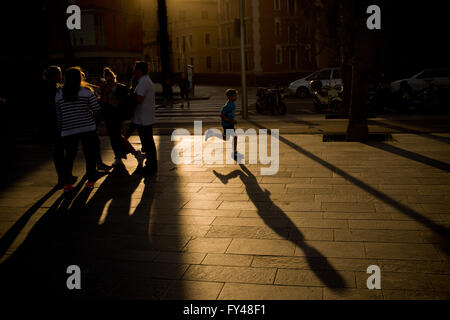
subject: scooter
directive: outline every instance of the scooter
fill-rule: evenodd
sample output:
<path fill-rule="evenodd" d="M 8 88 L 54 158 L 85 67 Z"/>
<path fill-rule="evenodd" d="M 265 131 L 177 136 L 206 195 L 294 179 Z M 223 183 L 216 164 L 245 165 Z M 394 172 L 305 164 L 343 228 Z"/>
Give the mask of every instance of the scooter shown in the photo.
<path fill-rule="evenodd" d="M 273 88 L 258 87 L 256 95 L 257 95 L 256 109 L 258 113 L 263 114 L 282 115 L 286 114 L 287 108 L 283 101 L 282 103 L 283 95 L 283 90 L 277 87 Z"/>
<path fill-rule="evenodd" d="M 329 109 L 331 113 L 338 112 L 341 108 L 343 99 L 342 98 L 343 89 L 342 86 L 328 87 L 323 87 L 322 82 L 318 80 L 313 80 L 315 81 L 311 81 L 310 86 L 313 90 L 313 100 L 315 108 L 318 112 L 322 112 L 327 109 Z"/>

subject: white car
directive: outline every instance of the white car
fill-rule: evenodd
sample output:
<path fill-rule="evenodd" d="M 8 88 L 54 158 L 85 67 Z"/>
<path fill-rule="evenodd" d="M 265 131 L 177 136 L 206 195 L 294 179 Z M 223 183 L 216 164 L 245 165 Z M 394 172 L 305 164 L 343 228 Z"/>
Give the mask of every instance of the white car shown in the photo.
<path fill-rule="evenodd" d="M 407 82 L 413 91 L 420 91 L 432 85 L 439 87 L 450 88 L 450 69 L 428 69 L 422 71 L 415 75 L 410 78 L 398 80 L 391 83 L 391 92 L 397 92 L 400 88 L 401 82 Z"/>
<path fill-rule="evenodd" d="M 326 69 L 322 69 L 311 74 L 304 78 L 295 81 L 289 84 L 288 91 L 290 95 L 294 95 L 300 98 L 304 98 L 314 93 L 310 86 L 311 81 L 316 80 L 320 80 L 323 87 L 331 87 L 342 86 L 342 80 L 340 76 L 340 72 L 339 68 L 328 68 Z"/>

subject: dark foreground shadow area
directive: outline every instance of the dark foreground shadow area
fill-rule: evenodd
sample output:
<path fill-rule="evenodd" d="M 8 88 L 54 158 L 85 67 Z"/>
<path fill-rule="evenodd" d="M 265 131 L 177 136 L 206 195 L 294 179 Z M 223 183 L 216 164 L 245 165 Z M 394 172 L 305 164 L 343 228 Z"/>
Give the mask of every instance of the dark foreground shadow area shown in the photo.
<path fill-rule="evenodd" d="M 213 173 L 220 179 L 222 183 L 227 184 L 230 179 L 239 177 L 245 186 L 248 196 L 257 209 L 259 216 L 264 220 L 265 224 L 278 234 L 287 240 L 291 241 L 295 245 L 302 250 L 306 258 L 310 268 L 320 280 L 324 284 L 333 290 L 337 290 L 341 291 L 348 287 L 343 277 L 331 266 L 326 257 L 321 254 L 318 250 L 306 243 L 303 235 L 289 217 L 271 200 L 269 191 L 262 189 L 258 183 L 256 178 L 245 165 L 239 164 L 242 170 L 236 170 L 226 175 L 222 175 L 214 170 Z M 280 228 L 280 224 L 286 227 Z"/>
<path fill-rule="evenodd" d="M 151 219 L 156 219 L 161 213 L 156 211 L 151 215 L 156 192 L 161 192 L 161 183 L 157 182 L 157 174 L 150 175 L 139 172 L 129 173 L 124 166 L 111 172 L 94 191 L 84 187 L 84 180 L 79 182 L 72 196 L 62 195 L 34 225 L 23 242 L 0 266 L 0 296 L 16 301 L 25 300 L 60 299 L 68 300 L 89 299 L 162 299 L 174 278 L 181 277 L 182 272 L 170 272 L 168 265 L 155 262 L 156 257 L 162 252 L 173 250 L 173 242 L 178 242 L 178 231 L 176 227 L 172 228 L 173 236 L 162 241 L 156 234 L 151 233 Z M 81 290 L 68 290 L 67 282 L 72 274 L 67 272 L 68 267 L 74 265 L 79 266 L 81 273 Z M 7 234 L 1 242 L 6 249 L 24 223 L 19 220 Z M 33 212 L 34 206 L 25 213 L 21 219 L 25 221 Z M 177 267 L 179 262 L 175 256 L 170 262 Z M 172 200 L 177 201 L 176 187 Z M 177 288 L 182 291 L 182 287 Z"/>

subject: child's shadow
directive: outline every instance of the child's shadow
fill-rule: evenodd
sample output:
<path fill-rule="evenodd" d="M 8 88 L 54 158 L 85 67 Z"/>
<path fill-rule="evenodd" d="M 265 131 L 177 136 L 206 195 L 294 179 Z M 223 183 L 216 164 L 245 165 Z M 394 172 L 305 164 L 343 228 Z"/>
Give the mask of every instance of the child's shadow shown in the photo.
<path fill-rule="evenodd" d="M 346 283 L 343 277 L 337 272 L 320 252 L 306 243 L 303 235 L 297 227 L 283 211 L 271 200 L 269 191 L 261 188 L 258 183 L 255 176 L 251 172 L 244 164 L 239 164 L 242 170 L 235 170 L 227 175 L 223 175 L 213 170 L 213 173 L 220 179 L 222 183 L 227 184 L 230 179 L 239 177 L 244 184 L 249 197 L 257 209 L 259 216 L 264 220 L 265 224 L 279 235 L 293 243 L 301 249 L 304 253 L 310 268 L 322 282 L 328 287 L 335 290 L 341 290 L 346 287 Z M 277 223 L 281 220 L 286 225 L 290 233 L 290 237 L 282 227 L 281 229 Z"/>

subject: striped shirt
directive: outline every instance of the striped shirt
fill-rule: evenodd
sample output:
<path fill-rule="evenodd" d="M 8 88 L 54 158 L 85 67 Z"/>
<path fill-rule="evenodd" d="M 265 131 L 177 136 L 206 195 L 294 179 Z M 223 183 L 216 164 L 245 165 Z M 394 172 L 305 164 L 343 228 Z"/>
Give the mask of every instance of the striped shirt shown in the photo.
<path fill-rule="evenodd" d="M 96 123 L 94 117 L 96 115 L 100 112 L 100 107 L 94 94 L 89 89 L 81 87 L 76 101 L 65 101 L 63 97 L 63 93 L 62 89 L 58 90 L 55 98 L 58 123 L 61 130 L 61 135 L 62 137 L 96 130 Z"/>

